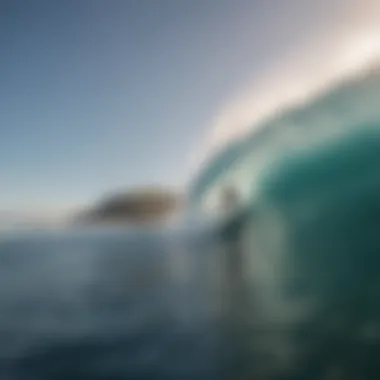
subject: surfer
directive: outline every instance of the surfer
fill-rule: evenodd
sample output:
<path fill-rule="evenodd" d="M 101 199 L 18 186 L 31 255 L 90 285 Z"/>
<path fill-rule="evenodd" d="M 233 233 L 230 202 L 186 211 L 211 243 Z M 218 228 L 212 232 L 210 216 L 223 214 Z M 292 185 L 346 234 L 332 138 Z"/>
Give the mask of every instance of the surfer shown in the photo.
<path fill-rule="evenodd" d="M 238 210 L 239 200 L 239 194 L 236 188 L 232 183 L 222 189 L 221 196 L 221 206 L 225 215 L 222 231 L 221 231 L 225 257 L 225 280 L 224 284 L 225 288 L 224 295 L 224 316 L 225 320 L 224 329 L 225 348 L 222 352 L 222 360 L 225 364 L 223 370 L 227 374 L 227 378 L 245 378 L 249 369 L 244 361 L 248 353 L 247 343 L 244 338 L 246 329 L 245 313 L 246 307 L 245 287 L 243 270 L 244 262 L 244 255 L 243 234 L 246 221 L 243 214 Z"/>
<path fill-rule="evenodd" d="M 222 193 L 222 206 L 225 212 L 228 214 L 234 211 L 235 210 L 238 203 L 238 194 L 235 187 L 231 185 L 224 187 Z"/>
<path fill-rule="evenodd" d="M 235 283 L 240 276 L 242 263 L 241 257 L 242 253 L 241 240 L 241 234 L 242 230 L 241 221 L 238 215 L 233 214 L 237 211 L 238 199 L 238 194 L 235 187 L 232 184 L 223 188 L 221 197 L 223 210 L 227 219 L 224 222 L 225 226 L 222 230 L 222 235 L 227 247 L 227 270 L 229 282 Z"/>

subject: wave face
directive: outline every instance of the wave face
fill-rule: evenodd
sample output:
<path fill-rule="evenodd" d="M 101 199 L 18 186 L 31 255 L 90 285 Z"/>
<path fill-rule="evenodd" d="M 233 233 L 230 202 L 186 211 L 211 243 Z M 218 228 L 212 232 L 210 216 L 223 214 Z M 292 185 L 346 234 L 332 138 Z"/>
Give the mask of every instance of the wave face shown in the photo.
<path fill-rule="evenodd" d="M 218 192 L 226 185 L 235 187 L 240 193 L 241 206 L 250 216 L 238 227 L 242 242 L 244 280 L 248 282 L 254 306 L 249 318 L 254 338 L 250 341 L 252 356 L 264 355 L 255 365 L 250 375 L 268 379 L 377 379 L 380 373 L 378 358 L 380 348 L 380 230 L 380 70 L 373 70 L 346 83 L 308 104 L 276 116 L 262 125 L 259 131 L 225 150 L 201 173 L 192 190 L 191 197 L 194 206 L 209 211 L 219 211 L 217 202 Z M 222 231 L 222 238 L 229 240 Z"/>
<path fill-rule="evenodd" d="M 311 147 L 324 146 L 329 140 L 339 139 L 348 134 L 368 130 L 376 134 L 380 120 L 380 108 L 378 104 L 380 93 L 380 66 L 376 66 L 362 75 L 346 81 L 327 93 L 312 101 L 295 108 L 277 114 L 254 128 L 254 132 L 239 140 L 233 141 L 220 151 L 199 174 L 193 183 L 190 193 L 190 201 L 195 205 L 210 203 L 210 207 L 216 202 L 212 202 L 223 183 L 232 183 L 247 198 L 253 197 L 259 182 L 260 174 L 272 166 L 273 162 L 284 159 L 300 151 L 306 151 Z"/>

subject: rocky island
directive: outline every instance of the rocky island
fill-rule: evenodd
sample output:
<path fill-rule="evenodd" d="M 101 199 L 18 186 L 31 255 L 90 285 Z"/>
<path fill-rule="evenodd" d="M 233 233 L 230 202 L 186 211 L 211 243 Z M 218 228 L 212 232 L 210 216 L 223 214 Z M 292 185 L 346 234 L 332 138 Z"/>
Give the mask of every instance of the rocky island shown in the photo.
<path fill-rule="evenodd" d="M 87 211 L 81 213 L 81 215 L 76 220 L 86 224 L 102 224 L 125 223 L 140 224 L 164 222 L 173 216 L 180 208 L 183 202 L 182 196 L 172 191 L 159 188 L 145 188 L 143 189 L 137 189 L 123 193 L 116 194 L 106 197 L 102 200 L 94 207 Z"/>

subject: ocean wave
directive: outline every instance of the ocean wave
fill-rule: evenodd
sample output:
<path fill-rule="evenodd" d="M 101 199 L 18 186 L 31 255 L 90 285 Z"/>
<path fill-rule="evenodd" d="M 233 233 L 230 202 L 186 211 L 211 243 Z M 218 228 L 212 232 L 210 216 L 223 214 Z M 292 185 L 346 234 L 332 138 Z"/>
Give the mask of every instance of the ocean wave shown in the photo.
<path fill-rule="evenodd" d="M 248 132 L 241 138 L 232 140 L 221 149 L 199 172 L 192 184 L 190 192 L 191 201 L 196 202 L 202 199 L 212 204 L 212 194 L 216 193 L 223 183 L 233 183 L 243 194 L 252 193 L 252 185 L 255 181 L 255 176 L 264 169 L 270 162 L 299 149 L 303 150 L 320 144 L 324 144 L 327 140 L 340 138 L 345 134 L 369 128 L 373 131 L 377 131 L 380 123 L 380 109 L 378 105 L 378 101 L 380 94 L 380 65 L 376 64 L 371 66 L 364 72 L 349 79 L 342 80 L 336 87 L 301 105 L 276 113 L 269 118 L 252 128 L 253 132 Z"/>

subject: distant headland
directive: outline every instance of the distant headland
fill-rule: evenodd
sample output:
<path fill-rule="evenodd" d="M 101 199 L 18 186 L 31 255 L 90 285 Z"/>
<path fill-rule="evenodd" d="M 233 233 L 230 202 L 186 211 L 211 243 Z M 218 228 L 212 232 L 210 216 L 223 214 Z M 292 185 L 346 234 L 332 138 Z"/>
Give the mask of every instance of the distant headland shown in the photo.
<path fill-rule="evenodd" d="M 87 210 L 81 213 L 75 218 L 75 222 L 87 224 L 102 224 L 125 223 L 139 224 L 164 222 L 172 217 L 180 209 L 183 204 L 184 199 L 182 195 L 167 189 L 150 187 L 148 188 L 143 188 L 122 192 L 105 197 Z"/>

